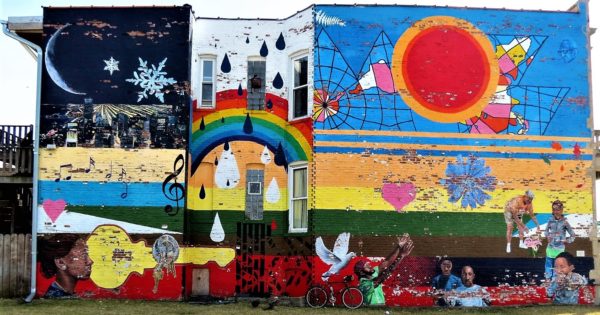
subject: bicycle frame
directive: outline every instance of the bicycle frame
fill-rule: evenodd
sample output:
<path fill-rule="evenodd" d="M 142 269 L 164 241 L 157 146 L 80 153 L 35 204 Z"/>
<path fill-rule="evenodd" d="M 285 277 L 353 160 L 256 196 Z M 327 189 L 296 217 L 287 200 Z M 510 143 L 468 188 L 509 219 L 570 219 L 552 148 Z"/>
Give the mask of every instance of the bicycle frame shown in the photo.
<path fill-rule="evenodd" d="M 349 275 L 344 277 L 343 281 L 329 282 L 327 282 L 328 287 L 329 289 L 328 293 L 329 297 L 328 300 L 332 306 L 335 306 L 335 302 L 337 301 L 336 296 L 335 298 L 336 293 L 340 295 L 340 297 L 344 290 L 351 287 L 349 284 L 353 279 L 353 276 Z M 340 288 L 337 292 L 334 289 L 334 285 L 337 285 L 335 284 L 340 285 L 338 284 L 343 284 L 344 286 Z"/>
<path fill-rule="evenodd" d="M 335 306 L 337 301 L 336 294 L 340 294 L 342 303 L 345 307 L 353 309 L 361 306 L 364 300 L 362 294 L 358 288 L 349 284 L 353 279 L 351 275 L 344 277 L 343 281 L 332 282 L 328 282 L 324 285 L 315 286 L 309 289 L 306 296 L 307 301 L 311 307 L 322 307 L 328 304 Z M 324 301 L 316 306 L 310 302 L 310 296 L 312 296 L 314 290 L 316 290 L 315 292 L 321 291 L 323 295 Z M 346 298 L 346 294 L 350 294 L 352 297 L 352 292 L 356 292 L 360 296 L 360 300 L 359 304 L 354 304 L 345 300 Z M 334 287 L 340 284 L 344 284 L 337 291 Z"/>

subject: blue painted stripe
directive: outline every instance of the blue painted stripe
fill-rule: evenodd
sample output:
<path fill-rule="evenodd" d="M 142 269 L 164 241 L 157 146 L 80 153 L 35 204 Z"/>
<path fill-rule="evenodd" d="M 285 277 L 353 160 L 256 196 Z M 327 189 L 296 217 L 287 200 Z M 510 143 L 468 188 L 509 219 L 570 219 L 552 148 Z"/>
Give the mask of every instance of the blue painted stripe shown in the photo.
<path fill-rule="evenodd" d="M 314 139 L 318 141 L 345 142 L 353 142 L 358 143 L 362 142 L 371 143 L 402 143 L 411 144 L 440 145 L 475 146 L 498 146 L 532 148 L 552 148 L 552 141 L 544 140 L 493 139 L 477 138 L 466 138 L 426 137 L 404 136 L 376 135 L 349 135 L 343 134 L 335 135 L 331 134 L 327 135 L 319 134 L 315 134 Z M 560 143 L 566 151 L 578 144 L 582 148 L 586 147 L 587 142 L 567 141 L 555 141 Z"/>
<path fill-rule="evenodd" d="M 127 189 L 127 195 L 124 199 L 121 194 L 125 193 L 125 185 L 120 182 L 95 182 L 67 181 L 63 180 L 59 182 L 51 181 L 39 181 L 40 200 L 48 199 L 55 200 L 63 199 L 69 205 L 94 206 L 105 206 L 144 207 L 148 206 L 159 207 L 169 205 L 176 207 L 176 203 L 170 200 L 163 194 L 162 187 L 162 183 L 129 183 Z M 183 208 L 183 199 L 179 201 L 179 206 Z"/>
<path fill-rule="evenodd" d="M 574 160 L 574 157 L 572 153 L 559 154 L 555 153 L 551 154 L 529 153 L 508 153 L 477 151 L 470 151 L 458 150 L 454 151 L 438 150 L 416 150 L 416 154 L 424 156 L 437 156 L 454 157 L 460 155 L 465 156 L 474 155 L 478 157 L 493 158 L 507 158 L 530 159 L 541 159 L 545 156 L 550 160 Z M 355 154 L 370 154 L 393 155 L 403 155 L 409 153 L 403 149 L 379 149 L 348 147 L 340 147 L 318 146 L 314 148 L 315 153 L 337 153 L 346 154 L 350 153 Z M 581 155 L 581 160 L 590 161 L 593 159 L 593 155 Z"/>

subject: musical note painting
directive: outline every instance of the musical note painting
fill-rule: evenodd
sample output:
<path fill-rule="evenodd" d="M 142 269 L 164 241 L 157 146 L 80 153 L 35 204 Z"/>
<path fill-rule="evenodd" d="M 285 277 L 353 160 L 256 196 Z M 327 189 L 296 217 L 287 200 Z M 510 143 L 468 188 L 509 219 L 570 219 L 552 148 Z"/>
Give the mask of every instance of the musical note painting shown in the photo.
<path fill-rule="evenodd" d="M 41 159 L 43 166 L 40 171 L 40 195 L 45 200 L 63 200 L 67 203 L 65 212 L 68 216 L 61 215 L 58 221 L 52 220 L 46 211 L 40 211 L 40 232 L 71 232 L 75 231 L 89 233 L 94 229 L 94 225 L 85 224 L 86 228 L 82 229 L 82 223 L 72 222 L 70 218 L 76 221 L 78 216 L 84 215 L 96 217 L 86 217 L 86 222 L 91 221 L 100 224 L 132 224 L 140 227 L 147 226 L 149 231 L 156 234 L 158 228 L 163 231 L 182 232 L 182 226 L 184 186 L 184 156 L 181 150 L 161 150 L 123 151 L 119 149 L 77 148 L 58 148 L 54 150 L 41 150 Z"/>
<path fill-rule="evenodd" d="M 224 268 L 232 259 L 233 250 L 219 249 L 215 253 L 227 252 L 226 256 L 213 255 L 210 249 L 188 250 L 178 245 L 183 240 L 186 149 L 188 140 L 190 92 L 189 46 L 190 6 L 174 6 L 167 8 L 83 8 L 75 13 L 69 8 L 44 8 L 44 67 L 43 71 L 40 125 L 38 232 L 56 254 L 71 250 L 79 252 L 78 260 L 85 263 L 86 273 L 81 275 L 75 287 L 60 293 L 50 281 L 62 283 L 58 273 L 38 276 L 40 295 L 66 294 L 78 295 L 82 292 L 97 297 L 124 297 L 137 294 L 149 299 L 180 298 L 182 267 L 194 263 L 205 264 L 216 260 L 215 269 Z"/>

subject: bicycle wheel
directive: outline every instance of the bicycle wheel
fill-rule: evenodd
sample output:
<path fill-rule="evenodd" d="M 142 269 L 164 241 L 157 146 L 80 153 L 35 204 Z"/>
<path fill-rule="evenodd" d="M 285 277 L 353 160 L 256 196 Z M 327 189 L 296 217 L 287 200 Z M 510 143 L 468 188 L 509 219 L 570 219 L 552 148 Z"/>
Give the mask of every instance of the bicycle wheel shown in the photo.
<path fill-rule="evenodd" d="M 320 308 L 324 306 L 327 302 L 328 297 L 327 293 L 323 288 L 319 287 L 312 287 L 306 294 L 306 301 L 309 306 L 315 308 Z"/>
<path fill-rule="evenodd" d="M 361 291 L 357 288 L 353 287 L 345 288 L 342 294 L 342 301 L 345 306 L 350 309 L 355 309 L 361 306 L 363 302 L 363 295 Z"/>

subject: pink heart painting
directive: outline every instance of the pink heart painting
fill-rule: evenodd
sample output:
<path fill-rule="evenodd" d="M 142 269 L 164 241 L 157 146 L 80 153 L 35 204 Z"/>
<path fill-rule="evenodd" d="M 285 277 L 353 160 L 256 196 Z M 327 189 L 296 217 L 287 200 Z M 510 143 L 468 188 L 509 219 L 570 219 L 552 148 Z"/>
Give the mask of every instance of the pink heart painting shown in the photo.
<path fill-rule="evenodd" d="M 383 198 L 395 208 L 397 212 L 402 212 L 403 208 L 415 199 L 416 194 L 416 190 L 415 186 L 411 183 L 402 183 L 398 184 L 388 183 L 383 185 L 381 192 Z"/>
<path fill-rule="evenodd" d="M 66 205 L 65 201 L 61 199 L 56 201 L 48 199 L 45 199 L 43 203 L 43 207 L 45 211 L 48 216 L 52 221 L 54 223 L 58 217 L 62 214 L 64 210 Z"/>

